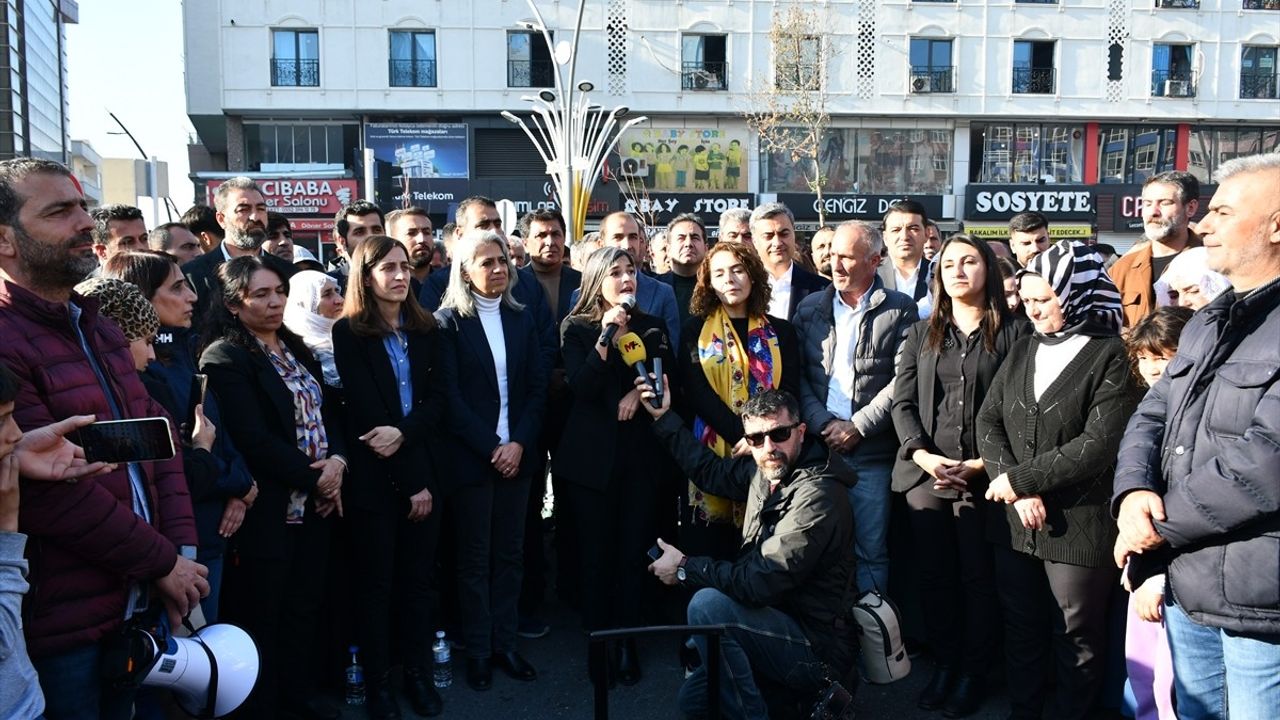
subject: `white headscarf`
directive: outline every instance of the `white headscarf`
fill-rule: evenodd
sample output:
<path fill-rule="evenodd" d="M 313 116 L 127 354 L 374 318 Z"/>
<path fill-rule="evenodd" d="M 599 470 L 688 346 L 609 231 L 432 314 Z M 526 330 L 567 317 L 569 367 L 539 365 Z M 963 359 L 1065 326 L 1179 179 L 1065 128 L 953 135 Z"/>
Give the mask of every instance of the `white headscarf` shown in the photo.
<path fill-rule="evenodd" d="M 1232 287 L 1230 281 L 1224 276 L 1207 268 L 1207 251 L 1203 246 L 1184 249 L 1171 261 L 1160 279 L 1153 284 L 1158 307 L 1171 305 L 1170 291 L 1175 283 L 1179 287 L 1186 287 L 1191 284 L 1197 284 L 1201 289 L 1206 302 L 1210 302 L 1224 291 Z"/>
<path fill-rule="evenodd" d="M 334 278 L 317 271 L 306 270 L 296 273 L 289 281 L 289 297 L 284 313 L 284 323 L 288 329 L 300 336 L 322 365 L 325 384 L 341 388 L 341 382 L 334 363 L 332 340 L 332 329 L 337 319 L 327 319 L 317 311 L 325 289 L 331 286 L 337 290 L 338 284 Z"/>

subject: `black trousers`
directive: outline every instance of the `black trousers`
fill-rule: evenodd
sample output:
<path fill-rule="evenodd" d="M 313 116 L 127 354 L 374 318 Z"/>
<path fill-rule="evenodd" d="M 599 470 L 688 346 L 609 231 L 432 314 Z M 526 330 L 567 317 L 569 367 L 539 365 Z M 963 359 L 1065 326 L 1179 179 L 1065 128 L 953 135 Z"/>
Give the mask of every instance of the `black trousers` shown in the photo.
<path fill-rule="evenodd" d="M 649 561 L 646 552 L 655 542 L 653 515 L 657 490 L 651 464 L 633 457 L 630 462 L 616 462 L 608 487 L 603 491 L 576 484 L 563 483 L 563 493 L 575 519 L 576 545 L 581 558 L 579 569 L 584 623 L 588 631 L 641 625 L 642 621 L 642 598 L 646 596 L 646 584 L 655 581 L 647 572 Z"/>
<path fill-rule="evenodd" d="M 532 478 L 528 498 L 524 528 L 523 553 L 523 573 L 518 606 L 520 616 L 531 617 L 537 614 L 545 597 L 547 565 L 544 544 L 544 527 L 542 519 L 543 502 L 547 485 L 547 475 L 550 464 L 550 455 L 554 453 L 560 442 L 569 407 L 568 390 L 562 385 L 558 388 L 553 384 L 548 393 L 546 411 L 536 451 L 539 461 Z M 554 510 L 558 525 L 564 518 L 561 508 L 561 503 L 557 502 Z"/>
<path fill-rule="evenodd" d="M 355 507 L 347 509 L 346 516 L 351 528 L 352 557 L 354 562 L 355 604 L 361 658 L 368 676 L 375 679 L 390 669 L 392 637 L 394 633 L 405 667 L 430 668 L 429 650 L 433 635 L 431 616 L 431 581 L 443 507 L 438 495 L 433 498 L 433 511 L 423 520 L 414 523 L 407 518 L 408 503 L 396 502 L 394 512 L 377 512 Z"/>
<path fill-rule="evenodd" d="M 459 612 L 468 658 L 487 658 L 494 652 L 504 653 L 516 650 L 517 608 L 521 585 L 526 509 L 531 482 L 529 478 L 504 479 L 495 471 L 490 471 L 455 490 L 451 498 L 451 510 L 457 517 L 456 530 Z"/>
<path fill-rule="evenodd" d="M 998 544 L 995 559 L 996 578 L 1004 620 L 1008 689 L 1014 718 L 1047 718 L 1066 720 L 1089 717 L 1099 693 L 1105 668 L 1106 613 L 1111 592 L 1118 579 L 1118 570 L 1110 567 L 1095 568 L 1045 561 Z M 1046 688 L 1051 656 L 1056 682 L 1055 696 L 1049 700 Z"/>
<path fill-rule="evenodd" d="M 259 676 L 253 691 L 236 717 L 272 720 L 278 717 L 280 704 L 292 705 L 306 700 L 314 693 L 318 667 L 319 611 L 322 603 L 333 518 L 321 518 L 309 507 L 302 523 L 286 528 L 286 544 L 282 556 L 270 558 L 235 552 L 225 570 L 223 596 L 223 619 L 244 629 L 253 638 L 260 656 Z"/>
<path fill-rule="evenodd" d="M 993 547 L 984 537 L 985 500 L 971 495 L 963 499 L 943 499 L 930 491 L 929 481 L 906 492 L 924 626 L 928 642 L 939 664 L 952 667 L 966 674 L 984 676 L 989 668 L 998 633 L 999 609 L 995 585 Z"/>

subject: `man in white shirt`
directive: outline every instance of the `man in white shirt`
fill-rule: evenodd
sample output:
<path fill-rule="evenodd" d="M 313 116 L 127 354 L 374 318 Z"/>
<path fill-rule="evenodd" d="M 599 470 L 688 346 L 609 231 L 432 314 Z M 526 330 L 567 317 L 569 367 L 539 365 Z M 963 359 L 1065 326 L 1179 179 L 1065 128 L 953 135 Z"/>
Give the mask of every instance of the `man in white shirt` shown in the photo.
<path fill-rule="evenodd" d="M 793 213 L 782 203 L 767 203 L 756 208 L 751 215 L 751 240 L 768 273 L 771 292 L 768 314 L 788 321 L 796 307 L 810 293 L 827 287 L 830 283 L 824 278 L 795 264 L 796 244 Z"/>
<path fill-rule="evenodd" d="M 928 220 L 926 210 L 919 202 L 904 199 L 892 203 L 884 216 L 882 227 L 889 261 L 880 265 L 879 274 L 886 286 L 912 297 L 917 303 L 920 319 L 927 317 L 931 310 L 931 265 L 924 257 Z"/>
<path fill-rule="evenodd" d="M 859 591 L 887 588 L 889 570 L 887 540 L 892 464 L 898 446 L 890 415 L 897 357 L 909 327 L 917 321 L 917 308 L 911 297 L 887 287 L 877 271 L 882 260 L 883 242 L 880 230 L 867 223 L 852 220 L 837 227 L 831 247 L 832 286 L 803 300 L 792 321 L 800 337 L 804 369 L 801 378 L 802 420 L 825 441 L 832 452 L 841 455 L 858 476 L 858 483 L 848 492 L 855 519 L 856 576 Z"/>

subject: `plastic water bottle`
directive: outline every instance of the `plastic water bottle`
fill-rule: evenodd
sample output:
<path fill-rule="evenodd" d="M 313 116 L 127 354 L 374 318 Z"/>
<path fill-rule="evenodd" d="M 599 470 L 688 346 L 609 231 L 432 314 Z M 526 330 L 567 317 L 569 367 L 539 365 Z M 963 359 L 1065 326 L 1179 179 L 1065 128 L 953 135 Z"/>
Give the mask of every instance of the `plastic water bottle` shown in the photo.
<path fill-rule="evenodd" d="M 453 678 L 450 646 L 445 637 L 445 632 L 441 630 L 436 632 L 436 639 L 433 645 L 433 681 L 436 688 L 446 688 L 450 686 Z"/>
<path fill-rule="evenodd" d="M 364 675 L 364 670 L 358 659 L 358 647 L 353 645 L 348 648 L 351 655 L 351 664 L 346 668 L 345 701 L 347 705 L 361 706 L 365 704 L 366 696 L 366 689 Z"/>

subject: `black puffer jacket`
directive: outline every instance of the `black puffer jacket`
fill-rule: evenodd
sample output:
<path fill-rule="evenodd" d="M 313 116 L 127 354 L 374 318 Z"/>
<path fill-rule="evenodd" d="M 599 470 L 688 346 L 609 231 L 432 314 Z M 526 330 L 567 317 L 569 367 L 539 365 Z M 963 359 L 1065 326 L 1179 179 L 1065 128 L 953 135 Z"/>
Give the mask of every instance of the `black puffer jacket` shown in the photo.
<path fill-rule="evenodd" d="M 1132 490 L 1149 489 L 1163 496 L 1166 519 L 1155 524 L 1174 554 L 1168 573 L 1174 599 L 1192 619 L 1202 624 L 1243 633 L 1280 634 L 1280 280 L 1275 280 L 1240 299 L 1230 290 L 1196 313 L 1183 330 L 1179 351 L 1129 421 L 1119 455 L 1112 510 L 1117 513 L 1123 496 Z"/>
<path fill-rule="evenodd" d="M 687 584 L 693 587 L 711 587 L 750 607 L 771 607 L 785 613 L 800 625 L 819 659 L 831 665 L 842 676 L 855 658 L 850 636 L 837 628 L 837 620 L 845 616 L 853 601 L 848 579 L 854 570 L 852 513 L 846 491 L 856 480 L 839 459 L 831 460 L 824 445 L 807 440 L 796 466 L 777 492 L 770 495 L 768 481 L 761 477 L 751 456 L 723 460 L 696 441 L 677 416 L 670 412 L 654 423 L 653 428 L 694 483 L 706 492 L 747 503 L 742 546 L 736 561 L 719 561 L 706 557 L 689 557 L 686 564 Z"/>

